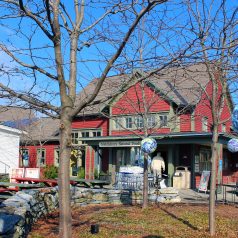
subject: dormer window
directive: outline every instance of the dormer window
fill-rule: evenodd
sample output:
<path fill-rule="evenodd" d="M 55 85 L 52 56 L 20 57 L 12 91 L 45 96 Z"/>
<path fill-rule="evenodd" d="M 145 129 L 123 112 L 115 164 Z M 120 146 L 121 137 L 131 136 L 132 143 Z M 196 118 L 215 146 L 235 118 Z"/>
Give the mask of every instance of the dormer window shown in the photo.
<path fill-rule="evenodd" d="M 132 117 L 126 117 L 126 128 L 131 129 L 132 129 L 133 125 L 133 121 Z"/>
<path fill-rule="evenodd" d="M 151 128 L 155 127 L 156 123 L 155 121 L 155 117 L 153 114 L 151 117 L 150 115 L 147 119 L 148 127 Z"/>
<path fill-rule="evenodd" d="M 122 118 L 116 118 L 114 122 L 115 122 L 115 129 L 121 129 L 122 122 Z"/>
<path fill-rule="evenodd" d="M 143 128 L 144 127 L 143 118 L 138 116 L 138 117 L 135 118 L 136 129 L 137 128 Z"/>
<path fill-rule="evenodd" d="M 168 123 L 167 119 L 167 115 L 161 115 L 160 117 L 159 115 L 160 121 L 160 127 L 166 127 Z"/>

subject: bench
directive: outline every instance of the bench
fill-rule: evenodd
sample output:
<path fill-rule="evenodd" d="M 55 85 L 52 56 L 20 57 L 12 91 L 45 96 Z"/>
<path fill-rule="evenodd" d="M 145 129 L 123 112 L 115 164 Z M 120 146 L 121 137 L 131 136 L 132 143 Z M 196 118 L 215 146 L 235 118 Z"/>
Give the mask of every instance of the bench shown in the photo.
<path fill-rule="evenodd" d="M 17 191 L 24 189 L 31 189 L 43 187 L 39 184 L 28 184 L 18 183 L 4 182 L 0 182 L 0 188 L 7 189 L 10 191 L 10 190 Z"/>
<path fill-rule="evenodd" d="M 83 179 L 71 177 L 70 180 L 74 182 L 76 186 L 78 185 L 82 185 L 88 188 L 94 187 L 93 188 L 96 186 L 100 186 L 98 187 L 103 188 L 103 186 L 111 184 L 110 183 L 110 181 L 102 180 L 97 180 Z"/>
<path fill-rule="evenodd" d="M 41 179 L 25 177 L 23 178 L 14 178 L 16 181 L 17 182 L 21 184 L 28 184 L 33 186 L 36 185 L 43 187 L 45 186 L 48 187 L 53 187 L 58 185 L 58 181 L 55 179 Z"/>

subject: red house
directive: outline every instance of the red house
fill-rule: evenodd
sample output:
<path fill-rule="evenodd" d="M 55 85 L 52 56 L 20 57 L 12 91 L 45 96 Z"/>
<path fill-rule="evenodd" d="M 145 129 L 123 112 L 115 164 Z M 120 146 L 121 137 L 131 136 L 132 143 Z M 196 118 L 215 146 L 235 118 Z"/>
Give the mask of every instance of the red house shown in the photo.
<path fill-rule="evenodd" d="M 144 73 L 137 72 L 131 75 L 123 75 L 108 77 L 105 81 L 102 88 L 93 105 L 87 107 L 75 118 L 72 124 L 72 142 L 71 175 L 76 177 L 80 168 L 85 168 L 85 178 L 92 178 L 102 172 L 111 174 L 113 180 L 120 167 L 134 165 L 141 159 L 140 142 L 143 137 L 148 136 L 155 138 L 158 144 L 157 150 L 150 157 L 156 156 L 156 152 L 160 152 L 166 163 L 165 173 L 169 174 L 168 185 L 173 186 L 173 176 L 177 166 L 188 166 L 191 176 L 191 187 L 195 188 L 198 184 L 202 171 L 211 169 L 210 161 L 211 151 L 210 147 L 212 135 L 212 114 L 209 100 L 212 93 L 212 85 L 204 65 L 199 64 L 185 67 L 172 67 L 140 81 Z M 22 144 L 24 148 L 29 153 L 31 166 L 44 166 L 48 164 L 58 165 L 59 153 L 59 145 L 57 134 L 57 121 L 47 118 L 42 118 L 42 131 L 47 127 L 44 137 L 27 141 L 30 145 Z M 222 103 L 219 130 L 219 149 L 218 174 L 219 182 L 225 183 L 237 180 L 238 176 L 238 162 L 236 158 L 237 154 L 230 153 L 227 149 L 227 142 L 233 137 L 231 129 L 231 116 L 228 104 L 229 97 Z M 88 94 L 92 93 L 96 80 L 94 80 L 78 95 L 78 99 L 82 99 Z M 218 82 L 218 96 L 221 95 L 221 86 Z M 129 85 L 133 85 L 124 91 Z"/>

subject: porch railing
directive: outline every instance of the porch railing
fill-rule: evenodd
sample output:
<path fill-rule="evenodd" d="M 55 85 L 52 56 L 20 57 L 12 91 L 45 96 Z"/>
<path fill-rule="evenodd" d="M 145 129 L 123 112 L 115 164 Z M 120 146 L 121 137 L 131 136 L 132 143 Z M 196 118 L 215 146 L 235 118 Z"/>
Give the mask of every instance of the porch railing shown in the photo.
<path fill-rule="evenodd" d="M 7 167 L 9 170 L 10 166 L 4 162 L 0 161 L 0 163 L 4 165 L 4 170 L 6 175 L 7 173 Z"/>
<path fill-rule="evenodd" d="M 226 204 L 234 204 L 238 205 L 238 180 L 236 183 L 232 184 L 221 184 L 217 185 L 216 196 L 216 201 L 219 202 Z"/>

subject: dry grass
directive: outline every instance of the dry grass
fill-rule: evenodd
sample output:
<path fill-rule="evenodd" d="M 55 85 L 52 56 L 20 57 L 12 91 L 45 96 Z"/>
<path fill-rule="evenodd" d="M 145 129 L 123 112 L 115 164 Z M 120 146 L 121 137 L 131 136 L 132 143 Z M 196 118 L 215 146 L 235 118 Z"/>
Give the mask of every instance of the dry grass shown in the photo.
<path fill-rule="evenodd" d="M 122 238 L 130 237 L 137 238 L 161 238 L 170 237 L 183 238 L 190 237 L 202 238 L 209 237 L 208 226 L 208 207 L 203 205 L 191 205 L 178 204 L 174 205 L 168 205 L 152 206 L 147 209 L 143 210 L 139 207 L 133 206 L 91 205 L 87 207 L 73 207 L 73 238 L 83 237 L 88 238 L 92 237 L 103 238 L 119 237 Z M 216 207 L 216 237 L 225 238 L 238 238 L 238 208 L 226 205 L 220 205 Z M 54 238 L 58 237 L 58 211 L 45 218 L 40 220 L 34 226 L 29 238 Z M 90 231 L 91 224 L 99 224 L 99 234 L 91 234 Z"/>

